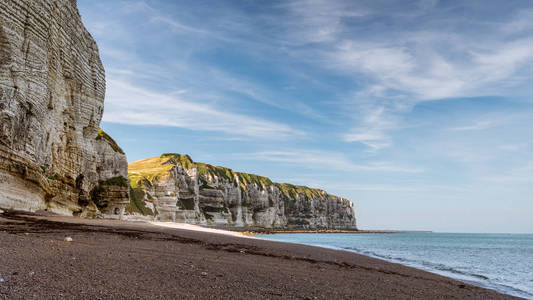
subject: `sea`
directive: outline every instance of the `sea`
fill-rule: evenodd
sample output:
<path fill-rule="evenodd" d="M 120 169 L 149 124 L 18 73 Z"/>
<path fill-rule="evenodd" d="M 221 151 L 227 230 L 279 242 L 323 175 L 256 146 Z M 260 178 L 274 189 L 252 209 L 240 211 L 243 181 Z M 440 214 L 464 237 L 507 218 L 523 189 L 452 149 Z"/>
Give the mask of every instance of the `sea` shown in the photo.
<path fill-rule="evenodd" d="M 502 293 L 533 300 L 533 234 L 482 234 L 415 232 L 408 233 L 372 234 L 328 233 L 280 234 L 260 235 L 256 236 L 263 239 L 303 244 L 345 250 L 397 263 L 454 278 L 461 281 L 475 285 L 496 290 Z"/>

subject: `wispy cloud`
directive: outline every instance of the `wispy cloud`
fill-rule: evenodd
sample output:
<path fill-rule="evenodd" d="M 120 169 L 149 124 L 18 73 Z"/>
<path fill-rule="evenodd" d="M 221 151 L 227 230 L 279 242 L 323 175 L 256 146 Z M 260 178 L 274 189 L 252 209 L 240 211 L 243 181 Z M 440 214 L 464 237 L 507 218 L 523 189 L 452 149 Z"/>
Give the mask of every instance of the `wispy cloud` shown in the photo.
<path fill-rule="evenodd" d="M 533 61 L 533 41 L 526 39 L 519 40 L 501 45 L 488 43 L 481 48 L 474 45 L 466 49 L 455 49 L 454 53 L 445 52 L 436 47 L 431 45 L 431 41 L 411 37 L 411 41 L 404 41 L 398 45 L 393 42 L 386 42 L 371 44 L 354 41 L 339 41 L 339 47 L 329 54 L 334 64 L 330 65 L 343 71 L 358 74 L 364 74 L 375 81 L 365 90 L 368 95 L 381 98 L 391 92 L 406 99 L 418 101 L 448 98 L 482 96 L 503 91 L 495 89 L 492 84 L 497 83 L 497 87 L 501 89 L 510 88 L 506 84 L 518 85 L 528 79 L 518 76 L 517 71 Z M 465 37 L 459 36 L 450 41 L 448 37 L 444 36 L 442 41 L 448 41 L 452 50 L 457 39 L 463 45 L 472 43 Z M 434 32 L 435 37 L 443 34 Z M 415 37 L 418 33 L 409 33 Z M 458 54 L 462 59 L 454 58 Z M 402 44 L 412 44 L 406 47 Z"/>
<path fill-rule="evenodd" d="M 312 0 L 313 1 L 297 0 L 284 2 L 281 6 L 282 9 L 289 11 L 290 17 L 285 21 L 284 25 L 291 29 L 288 33 L 287 40 L 293 44 L 322 43 L 335 41 L 341 33 L 343 29 L 342 21 L 346 18 L 354 18 L 366 16 L 369 12 L 365 9 L 357 6 L 350 2 L 344 1 Z"/>
<path fill-rule="evenodd" d="M 373 152 L 391 146 L 391 137 L 385 132 L 398 126 L 393 117 L 392 114 L 388 113 L 385 106 L 378 103 L 360 103 L 358 107 L 357 111 L 353 113 L 357 116 L 358 127 L 353 128 L 351 132 L 342 135 L 342 140 L 346 142 L 359 142 L 369 147 Z"/>
<path fill-rule="evenodd" d="M 159 15 L 157 15 L 150 18 L 150 21 L 156 23 L 161 23 L 169 26 L 174 32 L 181 33 L 185 32 L 188 33 L 202 34 L 206 34 L 210 35 L 210 32 L 202 29 L 185 25 L 174 19 L 167 17 Z"/>
<path fill-rule="evenodd" d="M 391 146 L 390 132 L 404 125 L 399 123 L 399 117 L 410 111 L 420 102 L 457 98 L 510 95 L 522 92 L 517 87 L 528 85 L 529 77 L 525 73 L 533 64 L 533 40 L 525 33 L 533 28 L 529 23 L 531 10 L 518 11 L 499 22 L 488 22 L 482 19 L 463 19 L 457 16 L 439 14 L 444 9 L 437 10 L 438 1 L 412 1 L 407 3 L 408 9 L 373 9 L 384 5 L 369 5 L 347 1 L 337 1 L 328 6 L 332 2 L 314 1 L 310 2 L 290 1 L 287 6 L 292 14 L 290 23 L 301 24 L 306 26 L 288 26 L 290 36 L 299 43 L 313 43 L 314 51 L 292 50 L 303 58 L 327 70 L 333 70 L 352 77 L 357 90 L 345 104 L 352 107 L 354 124 L 346 133 L 340 135 L 343 141 L 363 143 L 375 151 Z M 366 113 L 381 110 L 379 120 L 390 123 L 386 126 L 374 126 L 366 120 Z M 465 30 L 449 29 L 461 26 L 466 23 L 477 31 L 475 35 Z M 457 131 L 482 129 L 483 123 L 477 126 L 457 128 Z M 384 18 L 397 26 L 387 27 L 379 22 Z M 362 19 L 366 20 L 360 30 L 353 26 Z M 419 22 L 420 26 L 415 25 L 417 18 L 433 21 Z M 376 32 L 372 24 L 382 29 Z M 466 7 L 475 10 L 475 5 Z"/>
<path fill-rule="evenodd" d="M 507 22 L 503 23 L 500 29 L 503 33 L 508 34 L 518 34 L 533 29 L 533 24 L 530 22 L 533 17 L 533 10 L 529 9 L 523 9 L 518 12 L 513 19 Z"/>
<path fill-rule="evenodd" d="M 455 186 L 437 185 L 413 183 L 395 184 L 357 184 L 346 182 L 342 183 L 337 183 L 328 184 L 328 187 L 333 189 L 353 191 L 361 191 L 384 192 L 418 193 L 426 192 L 430 192 L 441 193 L 445 191 L 455 191 L 463 192 L 467 189 L 462 186 Z"/>
<path fill-rule="evenodd" d="M 455 131 L 467 131 L 482 130 L 487 129 L 495 125 L 493 121 L 479 121 L 470 125 L 455 127 L 450 128 L 450 130 Z"/>
<path fill-rule="evenodd" d="M 526 149 L 527 145 L 528 144 L 522 143 L 518 144 L 508 144 L 500 145 L 498 148 L 501 150 L 511 152 L 517 152 Z"/>
<path fill-rule="evenodd" d="M 533 163 L 529 162 L 522 166 L 513 168 L 502 173 L 496 175 L 483 177 L 482 180 L 495 183 L 508 184 L 518 183 L 519 184 L 528 184 L 533 183 Z"/>
<path fill-rule="evenodd" d="M 303 132 L 297 130 L 286 124 L 277 123 L 227 111 L 222 108 L 199 104 L 185 100 L 186 95 L 176 94 L 164 94 L 150 91 L 141 87 L 134 86 L 127 82 L 116 80 L 109 80 L 106 98 L 106 112 L 104 116 L 104 121 L 116 123 L 136 125 L 154 125 L 178 127 L 194 130 L 217 131 L 232 135 L 239 135 L 266 138 L 281 139 L 289 137 L 302 136 Z"/>
<path fill-rule="evenodd" d="M 336 186 L 334 185 L 330 187 L 335 189 L 335 188 L 352 191 L 363 191 L 384 192 L 419 192 L 423 191 L 422 189 L 415 187 L 396 185 L 369 184 L 368 185 L 354 184 L 350 184 L 346 183 L 346 185 L 342 186 Z"/>
<path fill-rule="evenodd" d="M 288 164 L 297 165 L 306 168 L 311 168 L 335 170 L 350 172 L 355 171 L 393 172 L 408 173 L 419 173 L 424 171 L 423 169 L 410 167 L 401 166 L 388 162 L 374 162 L 366 164 L 357 164 L 343 154 L 334 152 L 302 150 L 300 151 L 267 151 L 244 154 L 239 154 L 239 157 L 256 160 L 278 162 Z"/>
<path fill-rule="evenodd" d="M 367 130 L 361 130 L 356 133 L 348 133 L 343 136 L 343 140 L 347 142 L 359 142 L 375 150 L 379 150 L 386 147 L 390 146 L 390 143 L 384 141 L 388 140 L 387 139 L 382 132 L 376 131 L 375 129 Z"/>
<path fill-rule="evenodd" d="M 102 42 L 102 56 L 111 58 L 106 66 L 109 78 L 132 83 L 141 78 L 146 80 L 145 86 L 152 82 L 168 86 L 178 81 L 191 95 L 212 101 L 223 102 L 225 106 L 238 106 L 235 94 L 247 99 L 241 102 L 253 101 L 322 122 L 328 122 L 328 117 L 308 104 L 305 98 L 285 95 L 282 91 L 267 87 L 263 81 L 233 72 L 231 67 L 222 67 L 193 58 L 197 52 L 208 52 L 231 45 L 243 52 L 248 48 L 247 55 L 256 55 L 256 53 L 279 51 L 275 41 L 263 41 L 261 36 L 252 31 L 249 17 L 243 16 L 232 10 L 220 14 L 203 22 L 190 22 L 197 19 L 188 15 L 187 22 L 166 11 L 160 11 L 143 1 L 123 2 L 119 7 L 128 13 L 133 14 L 148 26 L 163 25 L 163 32 L 158 32 L 159 38 L 166 39 L 160 43 L 168 48 L 177 39 L 181 40 L 175 55 L 166 58 L 158 64 L 149 63 L 129 48 L 124 48 L 122 43 L 117 43 L 118 39 L 134 44 L 140 40 L 132 37 L 131 30 L 115 23 L 112 30 L 116 38 Z M 103 35 L 106 29 L 106 22 L 91 24 L 90 28 Z"/>

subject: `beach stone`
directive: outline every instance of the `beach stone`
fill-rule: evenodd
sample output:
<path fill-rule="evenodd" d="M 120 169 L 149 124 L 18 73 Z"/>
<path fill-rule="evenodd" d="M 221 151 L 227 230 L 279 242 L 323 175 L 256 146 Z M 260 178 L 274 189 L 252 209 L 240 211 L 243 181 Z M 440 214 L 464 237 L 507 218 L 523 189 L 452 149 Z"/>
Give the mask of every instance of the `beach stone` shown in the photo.
<path fill-rule="evenodd" d="M 64 240 L 66 242 L 71 242 L 74 240 L 70 237 L 65 237 Z"/>
<path fill-rule="evenodd" d="M 8 0 L 0 2 L 0 208 L 30 211 L 44 210 L 66 215 L 93 216 L 100 214 L 121 214 L 128 203 L 127 162 L 125 154 L 111 137 L 99 129 L 104 107 L 105 81 L 104 69 L 100 60 L 97 45 L 82 23 L 75 0 L 43 0 L 37 1 Z"/>

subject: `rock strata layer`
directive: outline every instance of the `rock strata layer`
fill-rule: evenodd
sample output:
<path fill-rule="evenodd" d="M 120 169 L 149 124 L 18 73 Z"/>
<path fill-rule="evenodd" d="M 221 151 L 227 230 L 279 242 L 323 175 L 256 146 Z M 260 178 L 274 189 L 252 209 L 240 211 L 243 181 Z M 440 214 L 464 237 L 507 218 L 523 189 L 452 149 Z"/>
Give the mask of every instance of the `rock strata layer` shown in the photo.
<path fill-rule="evenodd" d="M 322 190 L 288 184 L 275 183 L 266 177 L 240 172 L 235 172 L 230 169 L 192 161 L 188 155 L 172 154 L 163 155 L 134 162 L 129 165 L 129 175 L 131 187 L 131 202 L 127 209 L 129 213 L 151 215 L 160 220 L 211 225 L 222 225 L 240 227 L 284 228 L 295 229 L 356 229 L 356 221 L 352 201 L 329 194 Z"/>
<path fill-rule="evenodd" d="M 90 216 L 102 213 L 121 213 L 128 201 L 127 163 L 125 155 L 115 142 L 99 128 L 104 106 L 105 82 L 104 69 L 99 57 L 97 45 L 82 23 L 75 0 L 2 0 L 0 4 L 0 209 L 47 210 L 58 213 Z"/>

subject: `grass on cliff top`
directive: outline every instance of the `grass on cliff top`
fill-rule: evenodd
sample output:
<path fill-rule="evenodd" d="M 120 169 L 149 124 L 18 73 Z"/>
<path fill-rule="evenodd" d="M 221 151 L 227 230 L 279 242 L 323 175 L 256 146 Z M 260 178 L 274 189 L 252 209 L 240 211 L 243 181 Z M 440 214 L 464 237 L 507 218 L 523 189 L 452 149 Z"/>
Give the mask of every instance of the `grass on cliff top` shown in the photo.
<path fill-rule="evenodd" d="M 118 145 L 106 132 L 101 129 L 99 129 L 98 134 L 96 138 L 96 140 L 98 140 L 102 139 L 106 140 L 113 150 L 122 154 L 126 154 L 124 152 Z"/>
<path fill-rule="evenodd" d="M 324 191 L 320 189 L 311 188 L 304 186 L 299 186 L 286 183 L 274 183 L 278 188 L 281 192 L 283 194 L 290 198 L 295 198 L 301 194 L 305 195 L 309 199 L 320 198 L 324 199 L 328 194 Z M 334 195 L 329 195 L 332 196 Z"/>
<path fill-rule="evenodd" d="M 238 178 L 242 191 L 246 190 L 247 185 L 255 184 L 262 190 L 275 185 L 283 194 L 289 198 L 295 199 L 300 195 L 304 195 L 309 199 L 320 198 L 324 199 L 328 195 L 325 191 L 304 186 L 299 186 L 286 183 L 274 183 L 267 177 L 241 172 L 236 172 L 228 168 L 193 161 L 188 155 L 182 155 L 175 153 L 165 153 L 160 156 L 137 161 L 129 164 L 129 173 L 130 183 L 133 188 L 138 187 L 140 180 L 145 179 L 151 182 L 155 178 L 164 178 L 174 166 L 180 165 L 186 169 L 197 169 L 198 174 L 206 180 L 210 177 L 215 176 L 226 179 L 231 182 Z"/>
<path fill-rule="evenodd" d="M 145 179 L 151 182 L 154 178 L 167 175 L 174 165 L 165 163 L 170 159 L 165 157 L 160 157 L 155 157 L 142 160 L 131 163 L 128 166 L 128 175 L 130 180 L 130 184 L 132 188 L 137 188 L 141 180 Z"/>
<path fill-rule="evenodd" d="M 197 162 L 195 164 L 197 168 L 198 172 L 198 173 L 201 177 L 202 175 L 206 177 L 212 176 L 216 176 L 220 178 L 224 178 L 230 181 L 233 181 L 236 173 L 231 170 L 231 169 L 223 167 Z"/>

